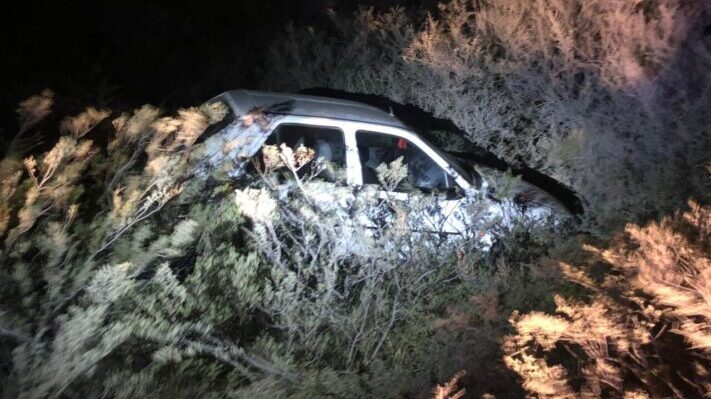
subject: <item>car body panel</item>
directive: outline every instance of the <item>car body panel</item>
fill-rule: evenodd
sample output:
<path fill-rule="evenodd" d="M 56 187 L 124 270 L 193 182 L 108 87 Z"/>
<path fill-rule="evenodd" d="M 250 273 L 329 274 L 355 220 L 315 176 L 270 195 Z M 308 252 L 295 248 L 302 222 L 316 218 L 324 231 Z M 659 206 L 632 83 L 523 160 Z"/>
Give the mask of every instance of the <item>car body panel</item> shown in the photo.
<path fill-rule="evenodd" d="M 375 107 L 352 101 L 297 94 L 242 90 L 232 90 L 221 94 L 209 101 L 219 100 L 225 102 L 234 110 L 237 115 L 243 115 L 256 108 L 268 113 L 308 117 L 317 117 L 370 123 L 407 129 L 405 125 L 395 117 Z"/>

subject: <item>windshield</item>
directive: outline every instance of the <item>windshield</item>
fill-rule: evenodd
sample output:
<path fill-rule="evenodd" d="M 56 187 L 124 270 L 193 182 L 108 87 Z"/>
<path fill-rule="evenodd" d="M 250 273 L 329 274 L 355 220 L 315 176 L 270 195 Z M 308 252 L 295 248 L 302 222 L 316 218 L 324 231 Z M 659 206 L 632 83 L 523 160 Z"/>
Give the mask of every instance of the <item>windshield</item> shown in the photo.
<path fill-rule="evenodd" d="M 444 152 L 439 149 L 434 145 L 419 135 L 420 140 L 428 146 L 440 156 L 449 164 L 451 168 L 464 178 L 467 182 L 473 185 L 477 185 L 480 180 L 477 176 L 476 180 L 472 174 L 477 172 L 472 171 L 471 173 L 461 166 L 461 164 L 455 159 L 454 159 L 448 154 Z"/>

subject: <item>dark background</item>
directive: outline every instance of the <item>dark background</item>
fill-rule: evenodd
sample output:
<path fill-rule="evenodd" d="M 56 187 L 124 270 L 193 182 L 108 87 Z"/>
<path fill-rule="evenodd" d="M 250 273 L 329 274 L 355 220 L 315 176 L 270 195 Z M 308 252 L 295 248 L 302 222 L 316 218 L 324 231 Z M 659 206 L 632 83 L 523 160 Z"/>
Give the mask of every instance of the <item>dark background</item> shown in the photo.
<path fill-rule="evenodd" d="M 305 0 L 299 1 L 277 0 L 250 0 L 177 2 L 168 0 L 74 1 L 31 1 L 0 9 L 0 42 L 5 72 L 0 73 L 0 127 L 2 136 L 12 135 L 16 130 L 15 109 L 19 101 L 50 87 L 56 94 L 55 114 L 66 115 L 78 112 L 88 105 L 123 110 L 147 103 L 159 105 L 167 109 L 197 104 L 225 90 L 237 88 L 258 88 L 258 78 L 264 52 L 271 42 L 282 36 L 288 23 L 336 32 L 325 11 L 330 8 L 340 14 L 350 14 L 362 5 L 383 9 L 396 5 L 433 10 L 437 0 Z"/>

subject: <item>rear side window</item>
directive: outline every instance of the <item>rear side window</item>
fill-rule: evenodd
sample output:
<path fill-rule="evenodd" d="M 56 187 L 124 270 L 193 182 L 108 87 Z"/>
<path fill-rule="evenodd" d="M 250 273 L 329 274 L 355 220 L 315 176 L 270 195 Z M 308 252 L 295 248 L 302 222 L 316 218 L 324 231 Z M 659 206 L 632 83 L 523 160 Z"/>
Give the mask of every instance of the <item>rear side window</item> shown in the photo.
<path fill-rule="evenodd" d="M 321 158 L 326 166 L 324 173 L 319 176 L 330 181 L 340 180 L 340 176 L 336 176 L 339 171 L 343 172 L 345 168 L 346 158 L 346 149 L 343 132 L 337 128 L 295 124 L 282 124 L 277 127 L 266 141 L 264 145 L 271 145 L 278 146 L 284 144 L 295 150 L 302 145 L 314 151 L 314 160 L 308 163 L 300 172 L 301 175 L 306 175 L 312 171 L 313 164 L 316 159 Z"/>
<path fill-rule="evenodd" d="M 454 183 L 449 175 L 428 155 L 418 147 L 407 140 L 397 136 L 374 132 L 357 131 L 356 138 L 362 170 L 363 184 L 379 184 L 376 168 L 382 163 L 389 164 L 401 156 L 407 168 L 408 175 L 405 184 L 397 190 L 407 191 L 408 186 L 417 188 L 423 191 L 448 191 L 454 187 Z"/>

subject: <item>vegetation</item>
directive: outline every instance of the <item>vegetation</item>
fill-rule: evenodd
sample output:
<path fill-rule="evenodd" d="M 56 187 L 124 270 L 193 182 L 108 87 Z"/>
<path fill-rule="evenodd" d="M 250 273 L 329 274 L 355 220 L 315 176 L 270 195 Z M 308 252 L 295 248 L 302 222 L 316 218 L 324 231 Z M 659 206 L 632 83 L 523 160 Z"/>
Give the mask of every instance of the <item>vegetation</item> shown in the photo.
<path fill-rule="evenodd" d="M 655 396 L 704 397 L 711 391 L 709 376 L 711 339 L 709 297 L 710 234 L 711 208 L 690 203 L 691 210 L 642 227 L 630 225 L 605 249 L 584 245 L 582 256 L 573 263 L 555 262 L 548 264 L 552 272 L 589 290 L 585 301 L 570 300 L 556 294 L 556 315 L 533 312 L 524 315 L 514 312 L 511 321 L 517 333 L 504 339 L 505 362 L 522 377 L 524 388 L 540 396 L 574 396 L 577 390 L 580 395 L 645 397 L 650 394 Z M 577 372 L 571 373 L 561 365 L 549 361 L 556 351 L 567 352 L 557 354 L 577 361 Z"/>
<path fill-rule="evenodd" d="M 657 217 L 684 206 L 690 196 L 698 196 L 706 179 L 703 168 L 708 159 L 711 91 L 709 47 L 707 32 L 708 14 L 702 3 L 673 0 L 612 1 L 544 0 L 454 0 L 441 4 L 438 13 L 423 15 L 399 7 L 380 14 L 365 8 L 350 19 L 333 15 L 333 25 L 339 34 L 294 28 L 272 46 L 265 84 L 277 90 L 293 91 L 311 87 L 329 87 L 348 91 L 379 94 L 400 103 L 412 104 L 455 123 L 474 142 L 514 165 L 521 163 L 541 171 L 573 188 L 586 201 L 586 212 L 592 219 L 588 228 L 602 234 L 625 223 Z"/>
<path fill-rule="evenodd" d="M 333 38 L 316 31 L 291 31 L 272 56 L 270 83 L 282 88 L 323 85 L 384 94 L 397 101 L 413 103 L 456 122 L 470 138 L 507 159 L 543 169 L 576 188 L 587 202 L 587 218 L 578 227 L 537 222 L 518 215 L 508 224 L 480 217 L 487 200 L 469 210 L 471 232 L 492 231 L 496 239 L 493 247 L 477 239 L 455 241 L 409 229 L 433 203 L 425 198 L 404 203 L 354 194 L 340 196 L 337 184 L 331 207 L 317 201 L 320 172 L 330 168 L 305 148 L 265 147 L 250 176 L 231 177 L 237 161 L 220 154 L 208 154 L 203 132 L 226 116 L 221 104 L 182 109 L 170 117 L 151 105 L 120 116 L 96 107 L 58 123 L 59 139 L 45 151 L 38 150 L 34 130 L 52 111 L 54 94 L 48 90 L 19 104 L 20 127 L 0 163 L 0 390 L 5 398 L 124 397 L 435 397 L 702 397 L 711 394 L 711 231 L 709 135 L 708 47 L 698 39 L 702 13 L 695 5 L 668 0 L 626 2 L 556 0 L 524 2 L 456 0 L 424 19 L 400 9 L 377 15 L 367 9 L 339 23 L 342 35 Z M 342 210 L 379 212 L 389 222 L 366 229 Z M 381 182 L 395 188 L 406 175 L 398 161 L 379 168 Z M 238 122 L 244 126 L 269 122 L 246 114 Z"/>
<path fill-rule="evenodd" d="M 483 256 L 481 241 L 458 243 L 433 235 L 413 234 L 409 228 L 418 207 L 437 206 L 426 199 L 405 204 L 355 197 L 350 208 L 381 209 L 397 218 L 377 229 L 366 229 L 337 208 L 325 208 L 314 200 L 316 184 L 304 185 L 325 167 L 308 152 L 265 147 L 261 176 L 253 182 L 228 178 L 234 159 L 213 167 L 204 161 L 213 158 L 198 139 L 207 126 L 225 115 L 224 107 L 206 106 L 182 110 L 174 117 L 162 117 L 159 110 L 148 106 L 114 118 L 109 127 L 110 140 L 103 149 L 86 137 L 110 112 L 91 109 L 60 124 L 65 134 L 46 154 L 21 160 L 10 154 L 3 160 L 2 213 L 3 217 L 2 332 L 4 365 L 3 392 L 9 397 L 67 397 L 107 394 L 120 397 L 175 396 L 394 396 L 401 392 L 429 392 L 436 382 L 447 381 L 465 362 L 430 356 L 432 344 L 454 352 L 453 341 L 432 342 L 431 336 L 445 327 L 451 306 L 462 301 L 472 315 L 476 306 L 465 298 L 484 289 L 491 296 L 499 289 L 537 290 L 542 302 L 547 293 L 538 280 L 528 280 L 528 268 L 493 267 L 492 258 Z M 536 237 L 523 224 L 498 234 L 512 236 L 496 258 L 499 263 L 511 256 L 524 263 L 558 237 L 548 226 L 531 225 Z M 20 104 L 24 133 L 50 111 L 51 93 L 45 93 Z M 384 183 L 397 186 L 407 173 L 401 163 L 381 168 Z M 499 347 L 491 339 L 476 356 L 495 358 Z M 486 219 L 473 217 L 472 231 L 492 230 Z M 300 177 L 295 171 L 306 162 L 315 162 L 310 176 Z M 280 187 L 282 169 L 298 184 Z M 489 327 L 475 334 L 484 338 Z M 528 249 L 522 254 L 517 241 Z"/>

